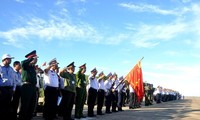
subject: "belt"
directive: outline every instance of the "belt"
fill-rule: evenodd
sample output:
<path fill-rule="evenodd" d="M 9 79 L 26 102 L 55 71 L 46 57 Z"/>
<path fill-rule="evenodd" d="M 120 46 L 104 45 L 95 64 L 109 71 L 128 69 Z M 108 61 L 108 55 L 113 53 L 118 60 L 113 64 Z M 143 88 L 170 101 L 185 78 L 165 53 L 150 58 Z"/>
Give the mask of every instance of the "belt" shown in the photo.
<path fill-rule="evenodd" d="M 97 91 L 106 91 L 104 89 L 100 89 Z"/>
<path fill-rule="evenodd" d="M 22 82 L 22 85 L 27 84 L 32 84 L 29 82 Z"/>

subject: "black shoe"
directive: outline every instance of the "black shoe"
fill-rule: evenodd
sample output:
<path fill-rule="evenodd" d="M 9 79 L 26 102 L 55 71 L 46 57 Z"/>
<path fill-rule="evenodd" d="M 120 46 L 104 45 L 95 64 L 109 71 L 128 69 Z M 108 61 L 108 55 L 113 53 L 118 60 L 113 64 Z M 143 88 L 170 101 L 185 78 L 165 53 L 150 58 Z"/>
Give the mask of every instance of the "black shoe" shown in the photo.
<path fill-rule="evenodd" d="M 123 111 L 125 110 L 119 109 L 117 110 L 119 111 Z"/>
<path fill-rule="evenodd" d="M 104 112 L 107 114 L 111 114 L 113 112 L 108 111 Z"/>
<path fill-rule="evenodd" d="M 81 118 L 86 118 L 86 116 L 82 115 L 81 114 Z"/>
<path fill-rule="evenodd" d="M 112 110 L 112 112 L 119 112 L 116 110 Z"/>
<path fill-rule="evenodd" d="M 102 113 L 97 113 L 97 115 L 105 115 Z"/>
<path fill-rule="evenodd" d="M 88 115 L 88 117 L 96 117 L 96 115 Z"/>
<path fill-rule="evenodd" d="M 80 119 L 82 117 L 78 116 L 75 116 L 76 119 Z"/>

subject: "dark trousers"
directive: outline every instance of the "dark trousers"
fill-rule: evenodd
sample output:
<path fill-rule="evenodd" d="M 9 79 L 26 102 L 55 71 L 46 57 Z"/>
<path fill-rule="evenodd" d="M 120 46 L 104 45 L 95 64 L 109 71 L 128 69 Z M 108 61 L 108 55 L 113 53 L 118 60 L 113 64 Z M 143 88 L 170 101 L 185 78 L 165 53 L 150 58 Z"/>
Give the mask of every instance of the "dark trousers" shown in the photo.
<path fill-rule="evenodd" d="M 121 111 L 122 110 L 123 100 L 123 92 L 121 91 L 119 92 L 118 93 L 118 104 L 117 102 L 118 110 Z"/>
<path fill-rule="evenodd" d="M 17 119 L 17 111 L 19 106 L 19 102 L 21 95 L 21 86 L 16 86 L 15 93 L 14 91 L 12 102 L 11 100 L 12 104 L 12 119 L 15 120 Z"/>
<path fill-rule="evenodd" d="M 38 115 L 37 114 L 38 105 L 39 95 L 39 89 L 40 88 L 36 87 L 36 99 L 34 111 L 34 116 Z"/>
<path fill-rule="evenodd" d="M 97 114 L 102 114 L 102 109 L 104 101 L 105 91 L 101 89 L 98 90 L 97 99 Z"/>
<path fill-rule="evenodd" d="M 83 109 L 86 99 L 86 88 L 78 88 L 77 86 L 76 91 L 76 95 L 75 110 L 75 117 L 79 118 L 83 116 Z"/>
<path fill-rule="evenodd" d="M 36 93 L 36 86 L 31 84 L 24 84 L 23 86 L 22 84 L 21 91 L 21 105 L 19 119 L 22 120 L 31 120 L 33 116 L 34 109 L 35 109 Z"/>
<path fill-rule="evenodd" d="M 129 108 L 133 108 L 136 107 L 135 102 L 136 102 L 135 93 L 134 92 L 130 92 L 129 97 L 130 95 L 129 100 Z"/>
<path fill-rule="evenodd" d="M 107 92 L 105 96 L 105 103 L 106 109 L 106 113 L 109 113 L 110 111 L 111 103 L 112 99 L 111 92 Z"/>
<path fill-rule="evenodd" d="M 114 111 L 115 113 L 116 109 L 118 100 L 118 91 L 114 91 L 112 94 L 112 111 Z"/>
<path fill-rule="evenodd" d="M 123 92 L 122 93 L 123 98 L 122 96 L 123 101 L 122 99 L 123 102 L 122 103 L 124 107 L 126 103 L 125 99 L 126 101 L 126 94 L 127 93 Z"/>
<path fill-rule="evenodd" d="M 157 94 L 156 95 L 156 103 L 161 103 L 161 100 L 162 98 L 160 93 L 159 93 Z"/>
<path fill-rule="evenodd" d="M 97 94 L 97 90 L 91 87 L 90 86 L 88 93 L 88 102 L 87 100 L 88 108 L 88 116 L 94 116 L 94 111 L 93 110 L 95 105 Z"/>
<path fill-rule="evenodd" d="M 75 93 L 67 90 L 62 90 L 62 101 L 61 99 L 60 107 L 62 111 L 63 120 L 70 120 L 72 115 L 70 114 L 72 114 L 72 110 L 74 102 L 75 97 Z"/>
<path fill-rule="evenodd" d="M 11 119 L 11 115 L 10 117 L 11 111 L 11 101 L 12 95 L 13 91 L 12 93 L 12 88 L 10 87 L 0 87 L 0 120 L 6 120 Z"/>
<path fill-rule="evenodd" d="M 44 91 L 45 99 L 44 110 L 43 115 L 46 120 L 53 120 L 56 116 L 57 108 L 58 92 L 58 88 L 54 87 L 47 86 Z"/>

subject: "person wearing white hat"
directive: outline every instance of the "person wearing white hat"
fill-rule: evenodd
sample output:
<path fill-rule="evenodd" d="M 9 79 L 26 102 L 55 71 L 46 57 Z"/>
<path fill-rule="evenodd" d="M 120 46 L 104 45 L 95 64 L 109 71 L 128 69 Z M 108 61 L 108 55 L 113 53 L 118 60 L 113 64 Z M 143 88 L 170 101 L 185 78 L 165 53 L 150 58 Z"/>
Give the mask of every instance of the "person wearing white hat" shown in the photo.
<path fill-rule="evenodd" d="M 96 78 L 97 71 L 95 67 L 92 71 L 91 69 L 91 74 L 88 78 L 89 82 L 88 99 L 87 104 L 88 102 L 88 117 L 95 117 L 93 109 L 94 109 L 96 99 L 97 95 L 98 86 L 98 82 Z"/>
<path fill-rule="evenodd" d="M 112 91 L 111 90 L 114 84 L 112 82 L 112 73 L 110 73 L 107 75 L 107 79 L 104 83 L 105 87 L 105 103 L 106 109 L 105 113 L 110 114 L 111 112 L 110 110 L 111 104 L 112 97 L 111 99 L 112 96 L 111 95 Z"/>
<path fill-rule="evenodd" d="M 105 76 L 103 72 L 101 72 L 100 71 L 99 76 L 97 80 L 99 82 L 99 86 L 97 96 L 97 115 L 103 115 L 102 110 L 103 105 L 104 101 L 105 93 L 104 78 Z"/>
<path fill-rule="evenodd" d="M 112 112 L 118 112 L 116 109 L 118 101 L 118 93 L 117 86 L 119 83 L 118 77 L 116 73 L 113 74 L 113 79 L 112 80 L 114 81 L 112 81 L 114 85 L 112 91 Z"/>
<path fill-rule="evenodd" d="M 125 83 L 122 81 L 124 80 L 122 75 L 119 79 L 119 84 L 117 89 L 118 91 L 118 104 L 117 102 L 118 111 L 124 111 L 122 110 L 123 98 L 123 88 L 125 87 Z"/>
<path fill-rule="evenodd" d="M 15 91 L 15 73 L 12 67 L 10 66 L 11 62 L 11 60 L 15 57 L 12 57 L 8 54 L 4 54 L 2 57 L 2 62 L 0 66 L 0 119 L 2 120 L 6 119 L 10 119 L 11 115 L 10 116 L 11 112 L 11 102 L 13 91 L 14 89 Z"/>
<path fill-rule="evenodd" d="M 49 62 L 49 66 L 45 69 L 44 70 L 44 89 L 45 101 L 44 108 L 43 117 L 48 120 L 52 120 L 56 117 L 56 113 L 58 94 L 59 80 L 58 76 L 56 72 L 57 67 L 58 69 L 58 64 L 59 64 L 56 59 L 55 57 L 54 59 L 53 59 Z"/>

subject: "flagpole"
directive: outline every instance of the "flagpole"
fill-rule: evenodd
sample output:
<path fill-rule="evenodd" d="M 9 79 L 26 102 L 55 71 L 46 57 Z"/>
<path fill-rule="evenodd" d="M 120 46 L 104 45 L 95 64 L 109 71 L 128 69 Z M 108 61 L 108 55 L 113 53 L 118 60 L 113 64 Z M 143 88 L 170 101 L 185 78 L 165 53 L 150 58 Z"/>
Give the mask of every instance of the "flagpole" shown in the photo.
<path fill-rule="evenodd" d="M 125 77 L 126 78 L 125 76 L 121 81 L 116 87 L 115 89 L 121 84 L 125 82 L 126 81 Z M 138 61 L 140 62 L 145 58 L 143 57 Z M 129 73 L 126 75 L 127 76 Z"/>
<path fill-rule="evenodd" d="M 140 60 L 140 63 L 144 58 L 143 56 Z"/>

